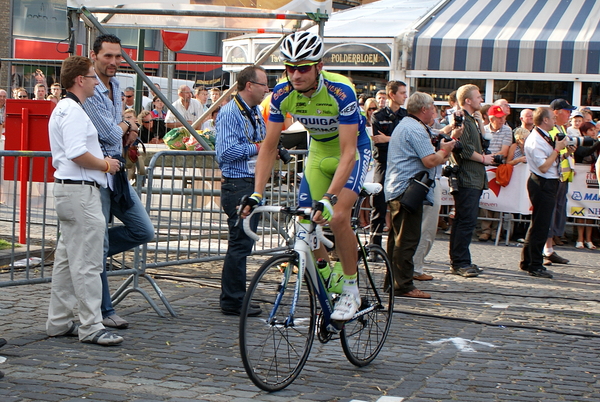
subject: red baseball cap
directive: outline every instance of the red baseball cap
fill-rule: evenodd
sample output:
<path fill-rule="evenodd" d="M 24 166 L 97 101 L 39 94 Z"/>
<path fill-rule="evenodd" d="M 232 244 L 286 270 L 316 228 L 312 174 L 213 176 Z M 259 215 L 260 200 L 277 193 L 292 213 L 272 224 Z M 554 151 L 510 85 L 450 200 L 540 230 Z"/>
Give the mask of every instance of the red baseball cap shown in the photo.
<path fill-rule="evenodd" d="M 497 105 L 494 105 L 490 107 L 488 111 L 488 116 L 493 116 L 499 118 L 500 118 L 507 115 L 506 114 L 502 109 L 502 107 Z"/>

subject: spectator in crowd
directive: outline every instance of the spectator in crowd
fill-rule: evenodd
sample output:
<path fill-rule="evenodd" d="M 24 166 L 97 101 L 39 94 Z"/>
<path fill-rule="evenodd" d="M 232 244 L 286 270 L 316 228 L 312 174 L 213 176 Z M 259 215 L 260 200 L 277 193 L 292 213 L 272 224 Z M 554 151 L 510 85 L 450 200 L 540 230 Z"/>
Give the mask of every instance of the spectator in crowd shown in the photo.
<path fill-rule="evenodd" d="M 173 103 L 173 107 L 178 111 L 187 122 L 191 124 L 200 117 L 202 108 L 199 101 L 193 98 L 191 89 L 186 85 L 181 85 L 178 90 L 179 99 Z M 165 118 L 165 123 L 167 128 L 183 127 L 183 124 L 177 120 L 174 114 L 169 110 Z"/>
<path fill-rule="evenodd" d="M 215 87 L 214 87 L 209 90 L 210 102 L 211 100 L 210 104 L 216 103 L 221 96 L 221 91 L 219 88 Z"/>
<path fill-rule="evenodd" d="M 84 108 L 97 130 L 102 150 L 106 156 L 122 158 L 124 146 L 132 145 L 138 137 L 138 127 L 122 119 L 122 103 L 119 82 L 115 77 L 122 58 L 122 49 L 120 39 L 113 34 L 102 34 L 94 40 L 91 54 L 96 74 L 99 80 L 93 95 L 84 104 Z M 154 227 L 139 197 L 123 174 L 121 177 L 115 176 L 112 187 L 101 188 L 102 208 L 106 226 L 111 221 L 113 216 L 120 220 L 123 224 L 113 226 L 108 229 L 104 238 L 103 270 L 101 275 L 102 281 L 102 308 L 103 324 L 108 327 L 127 328 L 129 323 L 116 314 L 112 304 L 106 269 L 106 260 L 111 256 L 133 248 L 150 241 L 154 238 Z"/>
<path fill-rule="evenodd" d="M 29 97 L 28 93 L 26 89 L 22 87 L 18 87 L 20 88 L 16 88 L 13 92 L 13 99 L 29 99 Z"/>
<path fill-rule="evenodd" d="M 46 98 L 46 100 L 49 100 L 55 103 L 56 104 L 58 103 L 59 99 L 55 96 L 53 94 L 49 94 Z"/>
<path fill-rule="evenodd" d="M 489 144 L 488 151 L 492 156 L 501 155 L 505 161 L 513 138 L 511 128 L 506 124 L 506 115 L 505 110 L 499 105 L 492 105 L 488 110 L 490 124 L 486 125 L 484 129 L 489 136 L 491 136 L 491 140 Z M 491 220 L 483 219 L 481 222 L 481 233 L 478 239 L 484 242 L 490 239 L 495 240 L 498 224 L 498 220 Z M 500 212 L 491 211 L 481 208 L 480 215 L 483 218 L 489 218 L 498 219 L 500 216 Z"/>
<path fill-rule="evenodd" d="M 160 139 L 156 133 L 154 129 L 154 121 L 150 112 L 146 110 L 142 110 L 142 112 L 138 115 L 137 119 L 141 125 L 139 131 L 139 139 L 144 143 L 160 143 Z"/>
<path fill-rule="evenodd" d="M 207 89 L 203 86 L 199 86 L 195 88 L 194 92 L 196 100 L 199 102 L 202 108 L 201 110 L 201 114 L 205 113 L 209 106 L 208 104 L 208 100 L 209 94 Z"/>
<path fill-rule="evenodd" d="M 387 98 L 387 94 L 386 90 L 379 90 L 376 94 L 376 98 L 377 104 L 380 109 L 386 107 Z"/>
<path fill-rule="evenodd" d="M 377 105 L 377 102 L 375 98 L 369 98 L 365 101 L 364 108 L 365 114 L 367 127 L 372 127 L 372 119 L 375 112 L 379 109 Z"/>
<path fill-rule="evenodd" d="M 527 188 L 532 207 L 532 217 L 530 226 L 526 236 L 520 263 L 520 269 L 526 271 L 532 276 L 546 278 L 553 278 L 552 274 L 546 270 L 543 255 L 544 245 L 547 239 L 557 196 L 560 172 L 559 168 L 560 152 L 566 147 L 567 139 L 555 140 L 550 136 L 549 131 L 553 129 L 556 122 L 556 116 L 550 108 L 540 107 L 534 111 L 534 120 L 535 128 L 525 141 L 525 152 L 528 166 L 531 173 L 527 183 Z"/>
<path fill-rule="evenodd" d="M 53 83 L 50 88 L 50 90 L 51 94 L 55 96 L 58 100 L 62 99 L 62 89 L 61 84 L 57 82 L 58 83 Z"/>
<path fill-rule="evenodd" d="M 151 110 L 150 110 L 153 119 L 165 119 L 166 117 L 167 112 L 165 111 L 165 107 L 163 101 L 157 96 L 155 96 L 152 101 Z"/>
<path fill-rule="evenodd" d="M 576 137 L 582 136 L 582 135 L 579 129 L 582 124 L 583 124 L 584 120 L 583 115 L 580 111 L 576 110 L 574 110 L 571 115 L 570 124 L 570 125 L 567 129 L 567 134 L 570 136 L 578 136 Z"/>
<path fill-rule="evenodd" d="M 520 126 L 514 130 L 513 134 L 515 141 L 509 149 L 508 155 L 506 163 L 514 166 L 520 163 L 525 163 L 527 162 L 524 149 L 525 139 L 529 136 L 530 132 L 527 128 Z M 524 239 L 529 226 L 529 222 L 523 221 L 511 225 L 511 232 L 514 240 L 520 243 L 524 243 Z M 515 214 L 515 219 L 525 219 L 529 217 L 530 221 L 530 215 L 523 216 L 519 214 Z M 527 108 L 531 113 L 531 123 L 533 126 L 533 111 Z"/>
<path fill-rule="evenodd" d="M 407 115 L 407 111 L 402 107 L 407 99 L 407 92 L 406 83 L 399 81 L 389 81 L 386 85 L 386 97 L 389 101 L 389 106 L 384 107 L 372 115 L 372 138 L 373 146 L 374 170 L 373 181 L 377 183 L 384 184 L 387 164 L 388 148 L 390 137 L 394 129 L 401 120 Z M 382 192 L 371 197 L 371 204 L 373 208 L 371 215 L 371 238 L 370 242 L 381 246 L 384 229 L 386 225 L 387 205 L 385 201 L 385 194 Z"/>
<path fill-rule="evenodd" d="M 45 100 L 47 94 L 47 90 L 45 84 L 36 84 L 34 88 L 34 100 Z"/>
<path fill-rule="evenodd" d="M 391 260 L 395 283 L 395 296 L 430 299 L 430 295 L 416 288 L 413 283 L 414 275 L 414 269 L 413 258 L 420 241 L 424 199 L 414 212 L 407 210 L 403 205 L 403 199 L 413 177 L 425 171 L 432 180 L 435 176 L 435 167 L 446 162 L 455 144 L 454 140 L 440 143 L 440 150 L 436 151 L 431 141 L 431 133 L 427 125 L 432 124 L 436 112 L 433 99 L 430 95 L 420 92 L 416 92 L 408 98 L 407 107 L 408 116 L 401 120 L 394 130 L 389 143 L 389 155 L 385 185 L 385 196 L 390 208 L 391 224 L 387 248 L 387 253 Z M 428 203 L 433 203 L 433 191 L 431 188 L 426 197 Z"/>
<path fill-rule="evenodd" d="M 222 107 L 217 107 L 217 108 L 213 110 L 211 114 L 211 118 L 205 121 L 202 126 L 202 130 L 214 130 L 216 125 L 216 119 L 221 108 Z"/>
<path fill-rule="evenodd" d="M 258 152 L 266 134 L 266 127 L 259 106 L 268 91 L 267 76 L 264 69 L 258 66 L 250 66 L 238 73 L 237 88 L 238 92 L 233 101 L 224 106 L 217 116 L 215 146 L 218 161 L 223 177 L 221 189 L 221 205 L 228 218 L 227 222 L 229 227 L 228 247 L 223 265 L 221 284 L 220 307 L 224 315 L 239 315 L 246 289 L 246 259 L 251 253 L 254 242 L 244 231 L 239 221 L 237 209 L 242 199 L 253 194 L 255 169 Z M 248 314 L 253 317 L 261 314 L 260 307 L 250 305 Z M 251 222 L 251 227 L 256 231 L 258 215 Z"/>
<path fill-rule="evenodd" d="M 6 106 L 7 94 L 6 90 L 2 89 L 0 89 L 0 133 L 1 135 L 4 131 L 4 127 L 6 118 Z"/>
<path fill-rule="evenodd" d="M 153 87 L 150 88 L 150 96 L 148 97 L 148 101 L 146 101 L 142 103 L 143 109 L 150 111 L 152 111 L 153 107 L 153 101 L 157 98 L 156 94 L 158 90 L 159 92 L 161 88 L 158 83 L 153 83 Z"/>
<path fill-rule="evenodd" d="M 123 111 L 123 119 L 133 125 L 136 125 L 135 127 L 137 127 L 137 118 L 136 120 L 135 110 L 132 108 L 130 108 Z"/>
<path fill-rule="evenodd" d="M 94 95 L 94 89 L 98 81 L 91 62 L 87 57 L 71 56 L 62 63 L 61 80 L 68 92 L 67 97 L 54 110 L 49 121 L 49 132 L 55 181 L 53 189 L 61 232 L 57 243 L 52 274 L 52 286 L 46 328 L 48 336 L 78 336 L 81 342 L 110 346 L 121 343 L 123 338 L 106 330 L 101 314 L 102 287 L 100 275 L 103 269 L 103 242 L 106 226 L 102 216 L 102 203 L 99 189 L 108 186 L 107 174 L 115 174 L 120 168 L 120 161 L 103 155 L 98 139 L 98 132 L 81 106 L 86 99 Z M 74 311 L 77 307 L 80 324 L 75 323 Z"/>
<path fill-rule="evenodd" d="M 533 120 L 533 111 L 530 109 L 523 109 L 520 114 L 521 127 L 528 130 L 528 131 L 532 131 L 534 127 Z"/>
<path fill-rule="evenodd" d="M 587 107 L 580 107 L 579 110 L 583 115 L 583 118 L 584 122 L 592 122 L 590 123 L 596 124 L 593 119 L 593 114 L 589 108 Z"/>
<path fill-rule="evenodd" d="M 489 111 L 492 105 L 486 105 L 488 104 L 481 106 L 480 113 L 483 121 L 484 129 L 485 131 L 485 126 L 487 126 L 490 124 Z"/>
<path fill-rule="evenodd" d="M 123 110 L 132 109 L 134 109 L 135 101 L 135 89 L 132 87 L 126 87 L 123 92 L 124 99 L 123 106 Z"/>
<path fill-rule="evenodd" d="M 359 106 L 362 112 L 366 112 L 365 105 L 366 100 L 368 99 L 368 95 L 364 93 L 360 95 L 359 96 L 358 98 Z"/>
<path fill-rule="evenodd" d="M 485 166 L 491 164 L 493 160 L 492 156 L 484 154 L 482 146 L 481 134 L 478 123 L 472 115 L 481 108 L 482 98 L 478 87 L 472 84 L 468 84 L 460 87 L 457 91 L 457 100 L 464 115 L 463 120 L 464 130 L 459 140 L 463 146 L 461 153 L 452 153 L 452 163 L 458 165 L 459 169 L 457 174 L 458 184 L 458 190 L 454 195 L 456 213 L 450 237 L 450 247 L 451 273 L 465 277 L 476 277 L 482 271 L 472 262 L 469 248 L 476 224 L 480 198 L 483 190 L 487 188 L 487 180 Z"/>
<path fill-rule="evenodd" d="M 561 157 L 559 163 L 561 172 L 558 187 L 558 192 L 555 198 L 556 204 L 548 239 L 544 248 L 545 265 L 552 265 L 552 263 L 562 264 L 566 264 L 570 261 L 558 255 L 553 249 L 553 245 L 563 245 L 561 238 L 565 232 L 566 220 L 566 205 L 567 201 L 568 183 L 573 179 L 573 172 L 571 167 L 574 162 L 572 156 L 575 148 L 570 146 L 561 151 Z M 555 116 L 555 126 L 548 132 L 554 140 L 558 134 L 567 135 L 566 126 L 572 111 L 576 108 L 570 105 L 565 99 L 556 99 L 551 102 L 550 108 Z"/>
<path fill-rule="evenodd" d="M 574 154 L 575 163 L 591 164 L 591 172 L 595 172 L 595 165 L 598 158 L 598 153 L 600 149 L 600 142 L 596 140 L 593 146 L 581 146 L 577 148 Z M 592 250 L 597 249 L 592 240 L 592 234 L 593 226 L 588 226 L 576 225 L 577 233 L 578 237 L 574 248 L 582 249 L 585 248 Z M 580 136 L 591 137 L 589 138 L 597 139 L 597 131 L 595 125 L 590 122 L 586 122 L 579 125 Z M 595 220 L 580 218 L 576 218 L 575 223 L 591 225 L 595 223 Z"/>

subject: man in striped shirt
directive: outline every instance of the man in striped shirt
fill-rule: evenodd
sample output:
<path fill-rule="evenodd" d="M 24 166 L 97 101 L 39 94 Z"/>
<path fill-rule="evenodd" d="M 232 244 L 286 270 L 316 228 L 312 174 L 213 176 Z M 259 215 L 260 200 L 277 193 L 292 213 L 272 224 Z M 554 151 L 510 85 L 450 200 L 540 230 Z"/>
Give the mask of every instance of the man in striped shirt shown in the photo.
<path fill-rule="evenodd" d="M 246 257 L 251 254 L 254 241 L 246 235 L 239 221 L 237 209 L 243 196 L 251 196 L 254 190 L 255 167 L 260 145 L 266 134 L 266 127 L 258 106 L 269 91 L 266 73 L 262 67 L 250 66 L 239 72 L 237 87 L 238 92 L 234 99 L 221 108 L 216 121 L 216 136 L 215 148 L 219 165 L 222 172 L 221 205 L 228 218 L 229 235 L 228 248 L 223 265 L 221 286 L 220 305 L 222 313 L 226 315 L 239 315 L 246 288 Z M 248 315 L 255 316 L 261 314 L 261 308 L 250 306 Z M 252 229 L 256 231 L 258 215 L 251 222 Z"/>

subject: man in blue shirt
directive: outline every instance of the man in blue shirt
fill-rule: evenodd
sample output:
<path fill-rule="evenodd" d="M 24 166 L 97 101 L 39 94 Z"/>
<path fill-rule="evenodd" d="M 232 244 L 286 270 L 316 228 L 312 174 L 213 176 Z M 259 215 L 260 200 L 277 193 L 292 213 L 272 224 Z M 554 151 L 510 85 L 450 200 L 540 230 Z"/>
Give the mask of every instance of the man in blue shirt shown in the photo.
<path fill-rule="evenodd" d="M 434 167 L 447 161 L 450 153 L 454 147 L 455 141 L 441 142 L 440 148 L 437 152 L 431 142 L 431 135 L 426 124 L 431 124 L 436 113 L 434 102 L 430 95 L 420 92 L 416 92 L 408 98 L 407 106 L 408 116 L 402 119 L 394 130 L 390 139 L 387 163 L 387 171 L 384 190 L 386 199 L 390 208 L 391 226 L 388 239 L 387 252 L 391 260 L 394 272 L 395 286 L 395 295 L 399 296 L 430 299 L 430 295 L 416 288 L 413 283 L 414 271 L 413 257 L 420 240 L 423 206 L 421 203 L 414 212 L 407 210 L 403 205 L 403 198 L 411 182 L 411 178 L 425 170 L 428 174 L 430 179 L 434 179 Z M 427 201 L 433 204 L 433 192 L 431 188 L 427 195 Z"/>
<path fill-rule="evenodd" d="M 266 73 L 262 67 L 250 66 L 239 72 L 237 87 L 238 93 L 233 100 L 223 106 L 217 116 L 215 146 L 219 166 L 222 172 L 221 205 L 228 218 L 229 235 L 228 248 L 223 265 L 221 286 L 220 305 L 222 313 L 226 315 L 239 315 L 246 288 L 246 257 L 251 254 L 254 241 L 245 234 L 237 214 L 237 209 L 243 196 L 250 196 L 254 190 L 255 167 L 260 145 L 266 134 L 266 127 L 258 106 L 269 91 Z M 248 315 L 255 316 L 261 314 L 261 309 L 255 306 L 250 306 Z M 251 223 L 251 227 L 256 231 L 258 215 Z"/>
<path fill-rule="evenodd" d="M 97 129 L 101 148 L 105 157 L 123 157 L 123 145 L 131 145 L 138 137 L 138 128 L 122 119 L 122 106 L 121 93 L 118 81 L 115 76 L 122 59 L 120 39 L 113 34 L 99 35 L 94 42 L 91 56 L 99 83 L 95 88 L 94 95 L 85 101 L 84 109 Z M 154 239 L 154 227 L 142 203 L 135 191 L 125 179 L 121 191 L 117 191 L 115 175 L 108 175 L 108 188 L 101 188 L 102 208 L 107 225 L 112 215 L 119 219 L 124 225 L 114 226 L 107 230 L 104 241 L 104 269 L 101 275 L 102 281 L 102 313 L 104 326 L 116 328 L 128 328 L 128 322 L 117 315 L 112 305 L 106 270 L 106 259 L 111 256 L 133 248 Z M 127 205 L 115 200 L 118 196 L 129 201 Z"/>

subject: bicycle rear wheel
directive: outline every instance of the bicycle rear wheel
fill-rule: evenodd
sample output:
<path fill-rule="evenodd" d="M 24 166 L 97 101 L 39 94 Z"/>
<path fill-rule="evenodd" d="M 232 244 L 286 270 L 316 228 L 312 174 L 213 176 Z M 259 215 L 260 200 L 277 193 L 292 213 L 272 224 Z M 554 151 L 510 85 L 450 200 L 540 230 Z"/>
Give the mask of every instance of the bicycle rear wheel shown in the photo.
<path fill-rule="evenodd" d="M 300 373 L 309 355 L 315 334 L 316 304 L 312 283 L 304 278 L 293 317 L 290 317 L 290 310 L 298 277 L 297 272 L 297 258 L 295 254 L 286 254 L 272 257 L 262 265 L 253 278 L 246 294 L 241 312 L 239 334 L 241 355 L 246 372 L 254 384 L 261 389 L 270 392 L 283 389 L 293 382 Z M 260 317 L 248 317 L 247 312 L 250 304 L 259 305 L 263 311 Z"/>
<path fill-rule="evenodd" d="M 352 321 L 345 323 L 340 335 L 342 348 L 348 360 L 353 364 L 360 367 L 368 365 L 378 354 L 382 348 L 390 328 L 393 313 L 394 295 L 391 265 L 387 255 L 379 245 L 367 245 L 363 256 L 359 249 L 358 268 L 358 278 L 361 301 L 360 311 L 368 310 L 365 314 Z"/>

